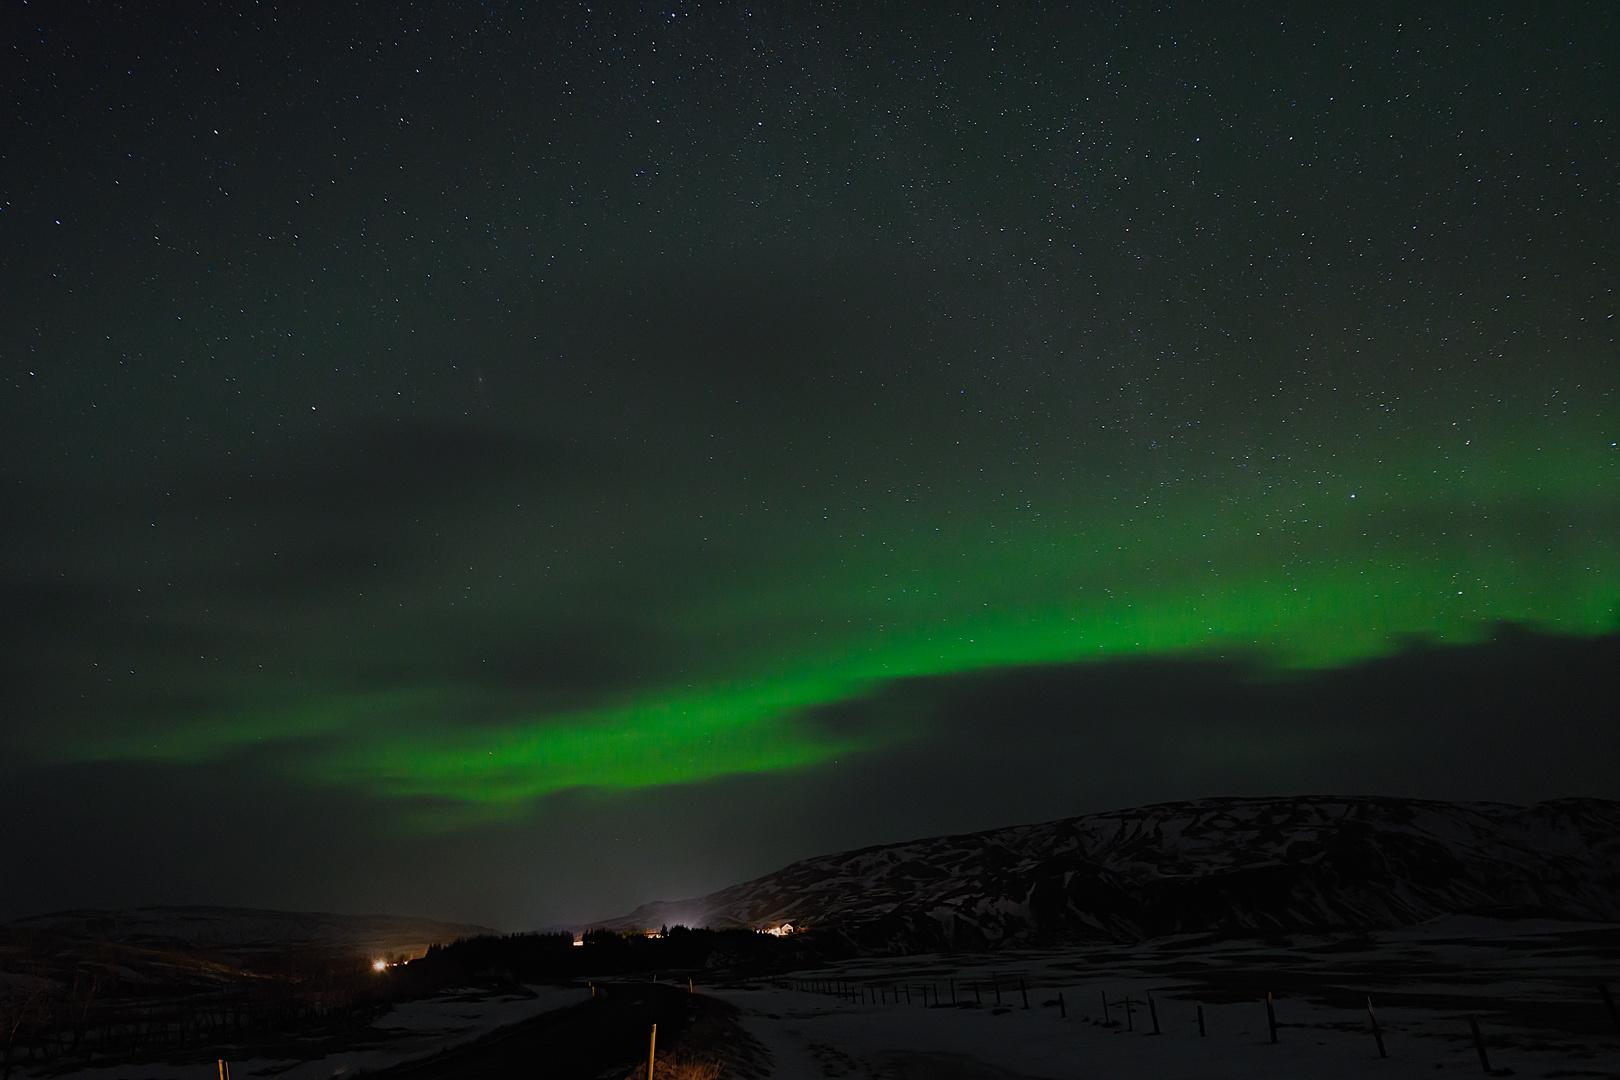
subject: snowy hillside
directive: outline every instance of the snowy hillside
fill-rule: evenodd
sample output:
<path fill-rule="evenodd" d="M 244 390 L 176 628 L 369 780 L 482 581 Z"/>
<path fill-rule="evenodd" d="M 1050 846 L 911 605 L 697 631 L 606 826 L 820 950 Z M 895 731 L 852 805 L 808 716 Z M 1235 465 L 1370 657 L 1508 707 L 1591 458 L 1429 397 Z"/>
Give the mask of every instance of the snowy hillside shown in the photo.
<path fill-rule="evenodd" d="M 1410 925 L 1447 913 L 1532 914 L 1606 922 L 1620 921 L 1620 802 L 1568 798 L 1527 807 L 1387 798 L 1225 798 L 1168 804 L 878 847 L 810 859 L 699 899 L 646 904 L 608 927 L 679 924 L 837 931 L 870 948 L 974 947 L 1010 940 L 1096 938 L 1134 939 L 1178 932 L 1371 929 Z"/>

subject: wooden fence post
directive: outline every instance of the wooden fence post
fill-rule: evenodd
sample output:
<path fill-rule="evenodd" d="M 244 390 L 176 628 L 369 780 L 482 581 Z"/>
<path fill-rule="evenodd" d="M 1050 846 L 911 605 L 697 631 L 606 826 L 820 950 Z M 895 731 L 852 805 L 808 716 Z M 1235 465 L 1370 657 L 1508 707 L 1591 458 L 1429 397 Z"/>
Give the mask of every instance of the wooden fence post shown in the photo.
<path fill-rule="evenodd" d="M 1112 1026 L 1109 1010 L 1109 1003 L 1106 996 L 1105 989 L 1102 993 L 1102 1000 L 1104 1020 L 1104 1026 Z"/>
<path fill-rule="evenodd" d="M 1150 991 L 1147 995 L 1147 1001 L 1153 1026 L 1153 1035 L 1160 1035 L 1160 1029 L 1156 1011 L 1156 1007 Z"/>
<path fill-rule="evenodd" d="M 1488 1075 L 1491 1070 L 1481 1031 L 1474 1016 L 1470 1015 L 1468 1019 L 1473 1039 L 1483 1071 Z"/>
<path fill-rule="evenodd" d="M 1197 1017 L 1200 1037 L 1205 1037 L 1206 1033 L 1203 1007 L 1200 1003 L 1197 1007 Z"/>
<path fill-rule="evenodd" d="M 649 1048 L 649 1061 L 647 1075 L 647 1080 L 654 1080 L 654 1070 L 656 1043 L 656 1023 L 653 1023 L 651 1029 Z"/>
<path fill-rule="evenodd" d="M 1274 1008 L 1272 994 L 1268 991 L 1265 1001 L 1270 1037 L 1270 1041 L 1273 1045 L 1278 1043 L 1277 1025 Z"/>
<path fill-rule="evenodd" d="M 1066 1007 L 1063 993 L 1060 989 L 1058 996 L 1058 1003 L 1060 1010 L 1060 1016 L 1066 1019 Z"/>
<path fill-rule="evenodd" d="M 1387 1055 L 1380 1028 L 1374 1009 L 1369 996 L 1367 1000 L 1367 1010 L 1378 1051 L 1381 1059 L 1387 1058 Z"/>
<path fill-rule="evenodd" d="M 1020 978 L 1019 985 L 1021 995 L 1023 1003 L 1023 1009 L 1028 1010 L 1030 1007 L 1028 999 L 1027 991 L 1024 979 Z"/>
<path fill-rule="evenodd" d="M 1134 1031 L 1133 1011 L 1132 1007 L 1133 1003 L 1127 991 L 1124 1001 L 1125 1008 L 1127 1015 L 1127 1031 L 1130 1032 Z"/>

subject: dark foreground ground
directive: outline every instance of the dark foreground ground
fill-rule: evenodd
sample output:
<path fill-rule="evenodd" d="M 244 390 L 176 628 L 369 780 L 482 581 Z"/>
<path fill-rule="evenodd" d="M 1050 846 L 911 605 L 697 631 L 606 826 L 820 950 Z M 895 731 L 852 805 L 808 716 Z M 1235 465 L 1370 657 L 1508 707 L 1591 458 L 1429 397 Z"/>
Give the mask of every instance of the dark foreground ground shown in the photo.
<path fill-rule="evenodd" d="M 424 1059 L 366 1075 L 401 1080 L 471 1080 L 533 1076 L 554 1080 L 598 1080 L 605 1077 L 626 1077 L 645 1069 L 653 1024 L 657 1025 L 660 1075 L 667 1075 L 665 1063 L 711 1063 L 725 1066 L 728 1075 L 747 1077 L 761 1072 L 763 1051 L 736 1023 L 737 1008 L 719 999 L 666 984 L 630 982 L 599 986 L 595 997 L 579 1005 L 551 1012 L 502 1029 L 476 1041 Z"/>

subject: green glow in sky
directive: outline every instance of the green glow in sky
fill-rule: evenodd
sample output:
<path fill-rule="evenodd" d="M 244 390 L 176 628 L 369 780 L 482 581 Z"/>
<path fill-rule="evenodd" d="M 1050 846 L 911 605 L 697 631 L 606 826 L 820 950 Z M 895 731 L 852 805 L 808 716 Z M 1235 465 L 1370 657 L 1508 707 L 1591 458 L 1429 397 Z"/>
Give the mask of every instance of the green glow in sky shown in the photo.
<path fill-rule="evenodd" d="M 0 148 L 0 828 L 8 848 L 0 911 L 28 912 L 157 903 L 428 913 L 514 929 L 597 919 L 659 896 L 696 895 L 817 852 L 1169 800 L 1314 791 L 1513 801 L 1620 794 L 1620 731 L 1606 714 L 1620 642 L 1620 124 L 1615 124 L 1616 5 L 1457 5 L 1392 21 L 1351 5 L 1090 8 L 1083 5 L 780 5 L 203 5 L 182 21 L 153 4 L 100 4 L 90 21 L 35 3 L 9 46 Z"/>
<path fill-rule="evenodd" d="M 273 677 L 223 690 L 216 706 L 124 724 L 54 748 L 53 755 L 95 760 L 207 761 L 227 754 L 264 753 L 297 778 L 438 805 L 440 816 L 512 814 L 539 797 L 574 788 L 626 789 L 796 768 L 928 736 L 926 715 L 897 715 L 852 732 L 819 721 L 817 709 L 868 696 L 892 681 L 1014 666 L 1193 652 L 1258 655 L 1281 667 L 1323 668 L 1390 653 L 1407 636 L 1452 643 L 1476 641 L 1505 620 L 1581 636 L 1613 630 L 1620 587 L 1620 517 L 1614 449 L 1588 430 L 1580 440 L 1522 439 L 1490 456 L 1463 439 L 1426 453 L 1329 472 L 1308 459 L 1224 484 L 1055 482 L 1027 485 L 1028 498 L 987 513 L 971 499 L 917 497 L 861 517 L 732 530 L 726 559 L 708 562 L 702 537 L 627 545 L 629 613 L 672 664 L 559 694 L 554 686 L 520 687 L 474 676 L 395 674 L 382 685 L 355 686 L 337 662 L 289 684 Z M 523 634 L 522 614 L 539 590 L 519 590 L 473 606 L 473 617 Z M 577 621 L 579 597 L 563 597 L 547 617 Z M 357 621 L 352 609 L 321 620 L 347 628 Z"/>

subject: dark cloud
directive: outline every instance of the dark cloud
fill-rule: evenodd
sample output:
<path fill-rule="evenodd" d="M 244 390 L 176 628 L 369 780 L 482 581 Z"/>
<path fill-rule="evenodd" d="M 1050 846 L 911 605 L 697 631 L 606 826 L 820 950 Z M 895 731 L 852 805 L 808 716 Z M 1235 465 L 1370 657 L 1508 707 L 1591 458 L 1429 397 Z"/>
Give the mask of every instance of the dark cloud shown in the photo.
<path fill-rule="evenodd" d="M 1444 648 L 1418 642 L 1388 657 L 1323 671 L 1278 671 L 1256 656 L 1157 658 L 1016 669 L 939 679 L 906 680 L 812 716 L 832 732 L 921 731 L 927 735 L 821 772 L 838 794 L 805 793 L 806 801 L 832 807 L 820 843 L 848 831 L 900 840 L 911 830 L 971 829 L 1206 794 L 1287 794 L 1331 792 L 1531 801 L 1565 795 L 1620 796 L 1620 730 L 1612 723 L 1613 703 L 1620 698 L 1620 635 L 1570 639 L 1506 625 L 1488 643 Z"/>
<path fill-rule="evenodd" d="M 514 487 L 544 495 L 558 486 L 570 465 L 577 469 L 585 456 L 562 443 L 455 424 L 417 420 L 373 423 L 322 434 L 297 446 L 295 451 L 251 464 L 242 464 L 219 476 L 211 485 L 216 507 L 220 496 L 243 505 L 229 508 L 238 514 L 264 515 L 274 518 L 365 518 L 376 513 L 392 517 L 472 500 L 492 488 Z"/>

